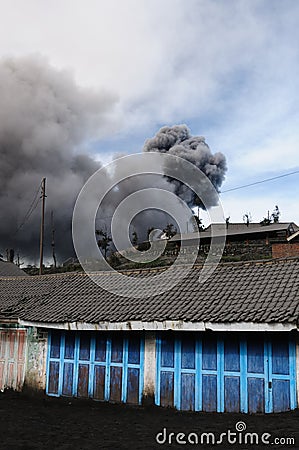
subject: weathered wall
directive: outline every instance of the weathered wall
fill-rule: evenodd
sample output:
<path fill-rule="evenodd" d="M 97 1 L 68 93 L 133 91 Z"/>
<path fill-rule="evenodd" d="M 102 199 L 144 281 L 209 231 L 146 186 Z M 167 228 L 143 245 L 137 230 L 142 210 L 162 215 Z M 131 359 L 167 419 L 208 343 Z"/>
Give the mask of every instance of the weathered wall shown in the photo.
<path fill-rule="evenodd" d="M 236 255 L 245 256 L 246 254 L 246 259 L 250 259 L 271 258 L 271 244 L 265 242 L 261 240 L 252 241 L 232 242 L 233 243 L 227 242 L 223 254 L 225 256 L 238 256 Z"/>
<path fill-rule="evenodd" d="M 226 240 L 226 244 L 223 251 L 223 257 L 239 257 L 239 259 L 253 260 L 267 258 L 271 258 L 272 252 L 273 239 L 261 239 L 238 241 L 230 241 L 228 237 Z M 187 246 L 182 252 L 182 254 L 188 254 L 193 253 L 198 254 L 198 262 L 205 259 L 208 254 L 210 250 L 210 243 L 205 244 L 200 244 L 199 248 L 193 245 Z M 165 255 L 170 257 L 178 255 L 178 248 L 170 248 L 165 251 Z M 217 246 L 217 244 L 213 244 L 215 253 L 219 253 L 222 252 L 222 247 Z"/>
<path fill-rule="evenodd" d="M 299 256 L 299 242 L 297 243 L 276 243 L 272 245 L 272 257 L 275 258 L 279 258 L 292 257 Z"/>
<path fill-rule="evenodd" d="M 29 328 L 27 338 L 27 362 L 25 376 L 25 387 L 31 390 L 39 391 L 43 391 L 46 386 L 46 371 L 47 349 L 47 343 L 48 333 L 44 331 L 39 330 L 36 328 Z"/>
<path fill-rule="evenodd" d="M 144 360 L 144 378 L 143 399 L 144 404 L 154 404 L 155 389 L 156 379 L 156 336 L 154 332 L 146 332 L 145 335 Z"/>

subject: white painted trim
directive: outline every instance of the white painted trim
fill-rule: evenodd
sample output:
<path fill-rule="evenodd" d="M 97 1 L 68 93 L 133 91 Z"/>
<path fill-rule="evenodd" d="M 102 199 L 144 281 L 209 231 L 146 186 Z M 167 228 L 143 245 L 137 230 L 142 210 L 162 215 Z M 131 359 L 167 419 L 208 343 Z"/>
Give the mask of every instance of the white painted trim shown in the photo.
<path fill-rule="evenodd" d="M 238 331 L 242 332 L 259 331 L 278 332 L 295 330 L 299 331 L 295 323 L 264 323 L 242 322 L 219 323 L 207 322 L 196 322 L 172 321 L 168 320 L 159 322 L 159 321 L 146 322 L 140 321 L 112 322 L 87 323 L 81 322 L 50 323 L 48 322 L 34 322 L 19 320 L 19 324 L 26 327 L 33 327 L 72 330 L 121 331 L 164 331 L 168 330 L 185 331 Z"/>
<path fill-rule="evenodd" d="M 242 322 L 220 323 L 205 322 L 205 330 L 220 331 L 257 331 L 255 332 L 262 331 L 260 332 L 287 331 L 295 330 L 299 331 L 297 326 L 293 323 L 264 323 Z"/>
<path fill-rule="evenodd" d="M 296 232 L 292 234 L 292 235 L 287 238 L 287 242 L 288 240 L 289 242 L 293 239 L 299 235 L 299 231 L 296 231 Z"/>

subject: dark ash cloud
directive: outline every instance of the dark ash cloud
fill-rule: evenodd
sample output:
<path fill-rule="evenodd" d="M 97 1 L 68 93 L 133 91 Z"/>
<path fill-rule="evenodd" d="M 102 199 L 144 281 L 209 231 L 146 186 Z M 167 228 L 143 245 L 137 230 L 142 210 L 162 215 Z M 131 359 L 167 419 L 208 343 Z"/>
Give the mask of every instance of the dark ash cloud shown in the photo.
<path fill-rule="evenodd" d="M 13 248 L 24 256 L 28 256 L 34 260 L 38 255 L 39 227 L 39 217 L 35 212 L 29 222 L 14 235 L 21 223 L 31 202 L 35 192 L 43 177 L 47 177 L 47 211 L 54 210 L 56 234 L 56 246 L 61 260 L 73 253 L 70 228 L 73 206 L 77 195 L 87 179 L 101 165 L 83 152 L 82 144 L 91 138 L 96 138 L 105 127 L 108 115 L 111 111 L 116 100 L 111 94 L 94 92 L 77 86 L 73 78 L 68 72 L 55 70 L 42 57 L 27 57 L 25 58 L 8 58 L 0 60 L 0 209 L 1 213 L 0 230 L 0 253 L 5 253 L 5 248 Z M 50 235 L 49 224 L 46 222 L 46 253 L 49 253 Z"/>

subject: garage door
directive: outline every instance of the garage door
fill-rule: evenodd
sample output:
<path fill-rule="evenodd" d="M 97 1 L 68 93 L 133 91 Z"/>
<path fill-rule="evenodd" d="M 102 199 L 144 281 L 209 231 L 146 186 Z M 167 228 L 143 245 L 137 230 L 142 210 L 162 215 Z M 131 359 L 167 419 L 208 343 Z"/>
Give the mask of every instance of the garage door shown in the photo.
<path fill-rule="evenodd" d="M 24 382 L 25 368 L 26 344 L 26 330 L 12 329 L 0 329 L 0 388 L 2 392 L 6 388 L 11 388 L 17 390 L 21 390 Z"/>
<path fill-rule="evenodd" d="M 61 396 L 71 396 L 118 402 L 125 402 L 135 404 L 141 403 L 143 384 L 143 354 L 144 348 L 143 341 L 138 335 L 122 336 L 118 334 L 108 334 L 81 332 L 52 332 L 49 338 L 47 376 L 47 385 L 46 390 L 49 395 Z"/>
<path fill-rule="evenodd" d="M 163 335 L 157 342 L 157 376 L 156 405 L 169 406 L 184 410 L 231 412 L 276 412 L 285 411 L 296 408 L 296 369 L 295 342 L 284 334 L 266 335 L 253 333 L 246 336 L 231 334 L 226 336 L 214 334 L 196 335 L 186 334 Z"/>

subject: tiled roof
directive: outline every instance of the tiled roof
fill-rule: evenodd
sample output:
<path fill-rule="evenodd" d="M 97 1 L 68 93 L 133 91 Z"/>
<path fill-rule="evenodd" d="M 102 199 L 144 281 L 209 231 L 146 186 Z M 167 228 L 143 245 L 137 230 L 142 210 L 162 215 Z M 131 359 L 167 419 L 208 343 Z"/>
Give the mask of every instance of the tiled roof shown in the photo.
<path fill-rule="evenodd" d="M 217 223 L 213 225 L 213 236 L 223 236 L 223 228 L 225 228 L 226 236 L 233 236 L 253 234 L 273 233 L 286 232 L 293 233 L 299 230 L 299 228 L 296 224 L 292 222 L 286 223 L 272 223 L 263 227 L 260 223 L 249 223 L 248 225 L 243 223 L 229 223 L 227 227 L 222 224 L 217 227 Z M 186 240 L 191 239 L 197 239 L 197 233 L 187 233 L 182 235 L 178 234 L 171 238 L 171 241 L 176 241 L 182 238 Z M 210 238 L 212 228 L 210 224 L 205 230 L 200 232 L 200 236 L 203 240 L 203 238 Z"/>
<path fill-rule="evenodd" d="M 299 313 L 299 258 L 292 259 L 226 264 L 219 264 L 211 278 L 202 284 L 198 283 L 200 267 L 194 267 L 182 284 L 169 291 L 159 295 L 144 299 L 128 298 L 109 293 L 93 283 L 85 273 L 76 273 L 10 278 L 0 278 L 0 318 L 18 317 L 22 320 L 36 322 L 58 323 L 75 322 L 96 323 L 103 322 L 147 321 L 182 320 L 188 322 L 219 322 L 298 323 Z M 131 271 L 129 276 L 151 277 L 153 283 L 157 270 Z M 111 284 L 115 280 L 113 275 L 106 272 L 100 276 L 111 277 Z M 174 270 L 174 276 L 182 269 L 179 267 Z"/>
<path fill-rule="evenodd" d="M 13 263 L 1 260 L 0 261 L 0 277 L 11 277 L 22 276 L 26 276 L 27 274 L 14 264 Z"/>

